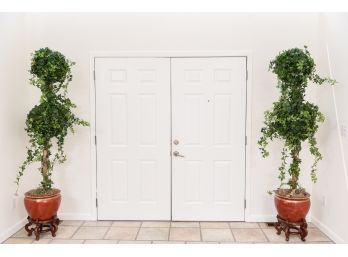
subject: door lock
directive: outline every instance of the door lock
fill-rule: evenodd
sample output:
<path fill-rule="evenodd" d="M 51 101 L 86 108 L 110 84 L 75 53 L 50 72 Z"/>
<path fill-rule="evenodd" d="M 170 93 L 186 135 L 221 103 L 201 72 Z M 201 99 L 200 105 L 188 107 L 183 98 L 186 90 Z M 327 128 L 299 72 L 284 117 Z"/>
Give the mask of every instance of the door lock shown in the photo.
<path fill-rule="evenodd" d="M 175 157 L 185 157 L 185 156 L 180 154 L 178 151 L 174 151 L 173 154 Z"/>
<path fill-rule="evenodd" d="M 174 145 L 178 145 L 179 144 L 179 140 L 175 139 L 173 142 Z"/>

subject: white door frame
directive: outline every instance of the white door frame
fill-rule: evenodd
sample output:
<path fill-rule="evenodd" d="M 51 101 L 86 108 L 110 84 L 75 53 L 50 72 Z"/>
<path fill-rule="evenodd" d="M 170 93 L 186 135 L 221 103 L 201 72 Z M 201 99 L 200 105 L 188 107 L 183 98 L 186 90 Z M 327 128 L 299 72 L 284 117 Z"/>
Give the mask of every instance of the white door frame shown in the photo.
<path fill-rule="evenodd" d="M 245 221 L 250 221 L 250 202 L 251 198 L 250 189 L 251 153 L 251 118 L 252 75 L 252 51 L 94 51 L 90 53 L 90 127 L 91 135 L 90 139 L 91 151 L 91 196 L 91 202 L 92 218 L 97 221 L 97 161 L 96 154 L 97 156 L 96 141 L 96 107 L 95 68 L 95 58 L 101 57 L 108 58 L 164 58 L 187 57 L 246 57 L 247 72 L 246 77 L 246 109 L 245 132 L 246 137 L 245 156 L 245 198 L 246 202 L 245 209 Z"/>

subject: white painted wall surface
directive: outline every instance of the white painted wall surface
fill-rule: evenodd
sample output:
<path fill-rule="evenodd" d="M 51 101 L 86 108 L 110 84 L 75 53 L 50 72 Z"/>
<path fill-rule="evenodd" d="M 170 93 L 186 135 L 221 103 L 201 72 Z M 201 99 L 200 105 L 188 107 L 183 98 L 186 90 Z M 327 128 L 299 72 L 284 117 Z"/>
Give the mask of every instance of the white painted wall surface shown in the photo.
<path fill-rule="evenodd" d="M 252 137 L 249 141 L 251 145 L 250 193 L 251 197 L 246 214 L 247 219 L 251 221 L 273 220 L 275 214 L 273 199 L 265 192 L 278 186 L 277 171 L 280 155 L 280 145 L 276 143 L 270 145 L 271 156 L 264 160 L 259 153 L 257 144 L 263 120 L 263 112 L 271 106 L 278 96 L 275 76 L 267 70 L 269 62 L 281 49 L 308 45 L 315 58 L 323 50 L 317 39 L 318 27 L 318 14 L 116 14 L 54 14 L 29 14 L 27 20 L 28 27 L 29 53 L 38 48 L 47 46 L 62 52 L 77 63 L 73 70 L 74 77 L 70 89 L 70 96 L 77 105 L 76 113 L 83 118 L 89 120 L 92 106 L 90 104 L 90 51 L 155 51 L 159 50 L 178 51 L 210 51 L 225 50 L 229 51 L 248 50 L 252 51 L 253 62 L 252 85 Z M 57 167 L 54 176 L 56 183 L 63 191 L 63 198 L 60 215 L 65 218 L 80 219 L 94 219 L 94 196 L 91 190 L 93 181 L 92 176 L 94 169 L 91 165 L 91 149 L 90 140 L 91 132 L 89 128 L 78 128 L 75 135 L 68 137 L 65 148 L 69 159 L 64 165 Z M 38 89 L 30 88 L 30 105 L 37 103 Z M 310 174 L 306 174 L 305 185 L 311 192 L 311 183 L 307 183 Z"/>
<path fill-rule="evenodd" d="M 20 197 L 17 199 L 12 197 L 16 191 L 15 178 L 20 162 L 24 160 L 25 152 L 25 144 L 26 140 L 23 128 L 27 110 L 27 104 L 28 90 L 26 73 L 27 67 L 26 50 L 25 15 L 21 14 L 0 14 L 0 21 L 0 102 L 0 154 L 1 172 L 0 185 L 1 190 L 0 197 L 0 242 L 4 240 L 21 227 L 26 216 L 23 203 L 23 193 L 25 189 L 34 185 L 31 173 L 26 175 L 27 180 L 23 182 L 21 190 L 19 191 Z M 14 204 L 18 205 L 15 208 Z"/>
<path fill-rule="evenodd" d="M 348 213 L 348 186 L 346 178 L 347 171 L 346 167 L 348 158 L 348 137 L 340 135 L 340 125 L 348 125 L 348 110 L 347 106 L 348 88 L 348 78 L 347 74 L 348 60 L 348 52 L 347 48 L 348 42 L 348 14 L 326 14 L 321 16 L 320 22 L 322 30 L 322 40 L 323 46 L 326 42 L 328 46 L 329 61 L 331 69 L 332 77 L 336 79 L 338 83 L 333 89 L 330 87 L 322 87 L 318 92 L 318 98 L 321 110 L 326 116 L 326 120 L 320 131 L 319 143 L 325 159 L 319 164 L 319 179 L 313 190 L 313 221 L 317 223 L 329 236 L 337 242 L 348 243 L 348 234 L 346 225 Z M 337 108 L 335 111 L 335 104 Z"/>

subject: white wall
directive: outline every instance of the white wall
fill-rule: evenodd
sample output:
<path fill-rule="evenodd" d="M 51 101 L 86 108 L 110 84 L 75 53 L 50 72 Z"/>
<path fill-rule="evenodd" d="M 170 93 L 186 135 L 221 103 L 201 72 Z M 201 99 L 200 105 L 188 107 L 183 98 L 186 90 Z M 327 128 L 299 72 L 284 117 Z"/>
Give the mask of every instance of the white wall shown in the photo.
<path fill-rule="evenodd" d="M 1 190 L 0 197 L 0 242 L 16 231 L 23 225 L 23 221 L 26 217 L 26 213 L 22 204 L 24 187 L 32 186 L 31 175 L 26 176 L 30 179 L 23 183 L 23 187 L 19 192 L 20 196 L 17 200 L 13 196 L 16 190 L 15 179 L 18 168 L 25 156 L 25 144 L 26 140 L 24 130 L 24 125 L 27 108 L 27 104 L 28 90 L 26 74 L 27 66 L 27 58 L 25 24 L 25 15 L 21 14 L 0 14 L 0 65 L 0 115 L 1 119 L 0 126 L 0 153 L 1 173 L 0 186 Z"/>
<path fill-rule="evenodd" d="M 276 80 L 272 73 L 268 72 L 268 63 L 280 50 L 295 47 L 302 47 L 306 43 L 315 57 L 323 50 L 317 39 L 318 27 L 318 14 L 286 14 L 281 14 L 96 14 L 29 14 L 27 20 L 29 35 L 29 51 L 47 46 L 60 51 L 77 63 L 73 71 L 74 77 L 71 87 L 70 96 L 76 103 L 78 107 L 76 111 L 82 118 L 90 119 L 89 79 L 90 73 L 90 51 L 120 51 L 167 50 L 171 51 L 180 50 L 212 51 L 217 50 L 251 50 L 253 59 L 252 88 L 252 138 L 248 140 L 251 144 L 250 192 L 251 198 L 248 203 L 247 218 L 254 221 L 274 220 L 275 212 L 272 198 L 265 192 L 278 186 L 277 175 L 277 168 L 279 164 L 279 143 L 271 144 L 271 157 L 265 160 L 260 157 L 257 144 L 263 120 L 263 112 L 271 107 L 272 102 L 277 98 Z M 91 164 L 90 128 L 78 128 L 75 136 L 70 136 L 67 141 L 66 148 L 68 155 L 68 161 L 63 165 L 57 168 L 55 177 L 57 184 L 64 191 L 61 213 L 65 218 L 78 218 L 93 219 L 94 197 L 91 190 L 93 181 L 92 176 L 94 169 Z M 32 103 L 37 103 L 37 90 L 31 88 Z M 311 192 L 311 184 L 307 182 L 310 174 L 305 174 L 305 184 Z"/>
<path fill-rule="evenodd" d="M 320 171 L 318 184 L 314 186 L 313 195 L 313 221 L 317 223 L 321 228 L 337 242 L 348 242 L 347 220 L 348 214 L 348 186 L 346 178 L 347 171 L 346 167 L 348 158 L 348 140 L 347 136 L 341 136 L 339 126 L 348 124 L 348 110 L 347 106 L 348 86 L 348 78 L 347 74 L 348 60 L 348 37 L 347 33 L 348 29 L 348 14 L 325 14 L 320 17 L 320 24 L 323 29 L 320 40 L 323 44 L 327 43 L 328 47 L 329 60 L 331 67 L 332 77 L 336 79 L 338 83 L 333 89 L 330 87 L 322 87 L 317 94 L 321 109 L 327 116 L 325 124 L 321 127 L 319 144 L 323 150 L 324 159 L 319 166 Z M 335 103 L 337 108 L 335 111 Z"/>

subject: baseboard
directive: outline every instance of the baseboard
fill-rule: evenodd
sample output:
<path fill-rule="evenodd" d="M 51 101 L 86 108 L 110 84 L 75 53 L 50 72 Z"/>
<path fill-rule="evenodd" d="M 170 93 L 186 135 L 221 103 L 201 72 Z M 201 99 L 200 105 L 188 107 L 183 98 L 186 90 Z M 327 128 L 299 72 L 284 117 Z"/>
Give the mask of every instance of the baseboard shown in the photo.
<path fill-rule="evenodd" d="M 327 226 L 323 223 L 317 218 L 313 216 L 312 217 L 312 221 L 314 225 L 315 225 L 322 231 L 333 241 L 336 243 L 338 243 L 343 244 L 348 242 L 343 241 L 345 240 L 343 239 L 334 232 Z"/>
<path fill-rule="evenodd" d="M 27 222 L 27 218 L 23 218 L 23 219 L 19 221 L 6 230 L 0 234 L 0 243 L 4 242 L 6 240 L 10 237 L 16 232 L 22 228 L 24 227 L 24 226 Z"/>
<path fill-rule="evenodd" d="M 248 222 L 273 222 L 277 221 L 276 216 L 276 214 L 272 215 L 249 215 L 245 217 L 245 221 Z M 307 216 L 306 218 L 307 222 L 311 222 L 312 220 L 311 216 Z"/>
<path fill-rule="evenodd" d="M 97 218 L 93 215 L 89 213 L 58 213 L 58 218 L 61 220 L 97 220 Z"/>

